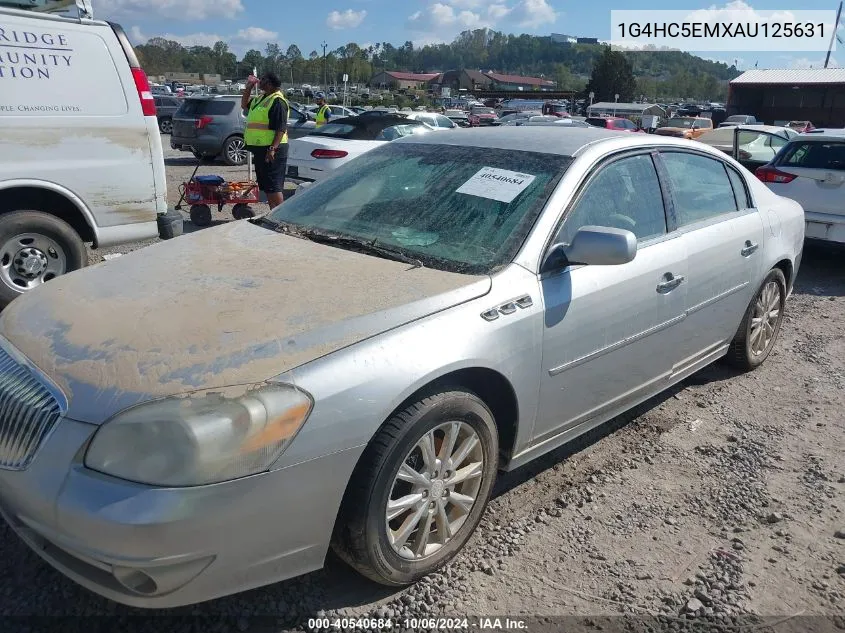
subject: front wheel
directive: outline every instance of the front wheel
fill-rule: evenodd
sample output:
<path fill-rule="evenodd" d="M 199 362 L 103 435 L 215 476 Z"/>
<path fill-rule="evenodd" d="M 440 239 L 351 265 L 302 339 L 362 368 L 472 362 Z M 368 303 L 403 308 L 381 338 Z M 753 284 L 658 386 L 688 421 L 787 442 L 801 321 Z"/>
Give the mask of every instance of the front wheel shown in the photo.
<path fill-rule="evenodd" d="M 38 211 L 16 211 L 0 216 L 0 307 L 3 307 L 22 294 L 68 272 L 83 268 L 88 264 L 88 258 L 84 243 L 74 229 L 64 221 L 52 215 Z"/>
<path fill-rule="evenodd" d="M 165 134 L 171 134 L 173 129 L 173 124 L 171 119 L 161 119 L 159 122 L 160 133 Z"/>
<path fill-rule="evenodd" d="M 767 276 L 746 311 L 741 325 L 730 346 L 726 361 L 740 370 L 747 371 L 753 370 L 764 362 L 773 348 L 782 324 L 786 298 L 786 280 L 780 269 L 773 269 Z"/>
<path fill-rule="evenodd" d="M 419 400 L 385 422 L 364 452 L 352 476 L 341 509 L 333 541 L 334 550 L 358 572 L 379 583 L 390 586 L 408 585 L 447 564 L 461 549 L 477 527 L 489 499 L 498 468 L 498 437 L 494 417 L 483 401 L 474 394 L 463 390 L 442 390 Z"/>

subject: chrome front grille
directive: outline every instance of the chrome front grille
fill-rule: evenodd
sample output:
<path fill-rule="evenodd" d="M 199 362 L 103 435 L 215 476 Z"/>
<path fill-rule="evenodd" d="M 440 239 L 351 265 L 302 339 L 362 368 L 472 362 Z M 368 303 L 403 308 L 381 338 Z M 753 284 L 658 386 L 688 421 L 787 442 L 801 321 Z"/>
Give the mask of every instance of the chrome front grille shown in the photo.
<path fill-rule="evenodd" d="M 57 423 L 62 414 L 59 402 L 51 389 L 40 380 L 33 371 L 13 358 L 6 350 L 0 348 L 0 469 L 23 471 L 29 466 L 42 442 Z"/>

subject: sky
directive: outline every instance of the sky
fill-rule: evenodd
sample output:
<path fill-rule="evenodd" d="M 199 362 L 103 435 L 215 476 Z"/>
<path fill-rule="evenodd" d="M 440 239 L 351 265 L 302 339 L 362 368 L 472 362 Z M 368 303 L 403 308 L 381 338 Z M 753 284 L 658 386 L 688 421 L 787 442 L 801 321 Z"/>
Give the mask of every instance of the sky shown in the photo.
<path fill-rule="evenodd" d="M 219 40 L 226 41 L 239 56 L 251 48 L 263 50 L 268 42 L 277 42 L 283 50 L 295 43 L 306 57 L 312 50 L 322 52 L 323 42 L 332 50 L 352 41 L 365 47 L 378 42 L 389 42 L 398 46 L 409 40 L 418 46 L 430 43 L 449 42 L 463 30 L 488 27 L 508 33 L 544 35 L 555 33 L 606 40 L 611 37 L 611 9 L 696 10 L 698 15 L 726 9 L 748 11 L 781 10 L 795 2 L 742 0 L 711 2 L 704 0 L 651 0 L 645 3 L 619 0 L 615 3 L 595 3 L 573 0 L 326 0 L 316 3 L 299 0 L 92 0 L 96 17 L 117 21 L 126 29 L 135 44 L 142 44 L 152 37 L 164 37 L 189 45 L 212 45 Z M 694 53 L 702 57 L 737 65 L 740 70 L 759 68 L 820 68 L 823 64 L 825 52 L 722 51 Z M 800 9 L 836 11 L 837 0 L 801 0 Z M 830 66 L 837 65 L 835 51 Z"/>

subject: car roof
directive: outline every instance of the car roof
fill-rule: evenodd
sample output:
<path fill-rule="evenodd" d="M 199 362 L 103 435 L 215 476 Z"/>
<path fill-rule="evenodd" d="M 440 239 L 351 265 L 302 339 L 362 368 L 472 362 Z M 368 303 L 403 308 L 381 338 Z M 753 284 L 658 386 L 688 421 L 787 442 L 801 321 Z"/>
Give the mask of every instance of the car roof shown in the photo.
<path fill-rule="evenodd" d="M 394 142 L 414 142 L 426 144 L 463 146 L 545 153 L 566 156 L 573 156 L 584 147 L 593 143 L 607 139 L 618 139 L 624 135 L 619 132 L 598 128 L 567 128 L 560 125 L 560 135 L 551 133 L 548 126 L 529 127 L 525 126 L 499 126 L 488 128 L 484 127 L 476 129 L 470 136 L 463 130 L 457 131 L 447 130 L 431 136 L 408 137 Z"/>
<path fill-rule="evenodd" d="M 792 139 L 793 142 L 807 140 L 832 140 L 841 141 L 845 140 L 845 129 L 831 129 L 817 128 L 816 130 L 799 134 Z"/>

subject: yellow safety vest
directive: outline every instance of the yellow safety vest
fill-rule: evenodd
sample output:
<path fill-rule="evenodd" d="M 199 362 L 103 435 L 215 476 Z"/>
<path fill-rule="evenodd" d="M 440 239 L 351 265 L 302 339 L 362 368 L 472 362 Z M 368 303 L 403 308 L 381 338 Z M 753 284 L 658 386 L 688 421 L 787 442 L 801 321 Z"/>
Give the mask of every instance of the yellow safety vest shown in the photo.
<path fill-rule="evenodd" d="M 328 112 L 330 108 L 326 105 L 322 105 L 319 109 L 316 115 L 315 123 L 316 121 L 316 127 L 320 127 L 327 122 L 326 112 Z"/>
<path fill-rule="evenodd" d="M 273 144 L 276 132 L 270 129 L 270 119 L 269 115 L 270 109 L 277 99 L 281 99 L 287 110 L 288 119 L 290 115 L 290 105 L 281 92 L 276 92 L 253 100 L 250 104 L 244 139 L 246 145 L 256 147 L 267 147 Z M 288 143 L 288 135 L 285 131 L 281 141 L 282 145 Z"/>

